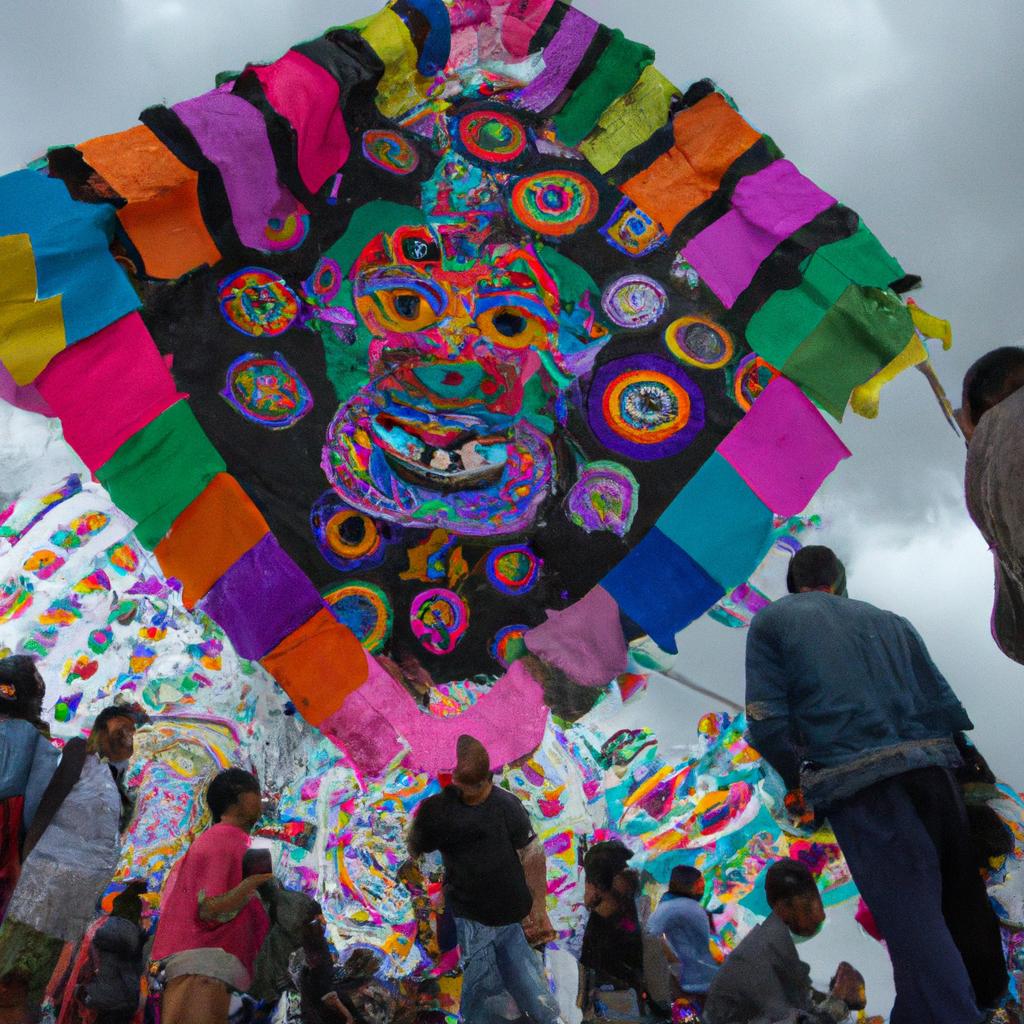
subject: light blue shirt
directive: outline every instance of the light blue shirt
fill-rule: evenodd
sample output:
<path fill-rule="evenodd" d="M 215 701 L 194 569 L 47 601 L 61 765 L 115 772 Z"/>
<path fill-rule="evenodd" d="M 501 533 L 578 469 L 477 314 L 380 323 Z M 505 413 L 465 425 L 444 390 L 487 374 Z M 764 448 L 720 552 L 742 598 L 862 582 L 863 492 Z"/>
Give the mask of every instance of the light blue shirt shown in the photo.
<path fill-rule="evenodd" d="M 0 717 L 0 800 L 15 796 L 24 796 L 22 820 L 24 829 L 30 825 L 38 808 L 40 800 L 56 769 L 60 756 L 56 748 L 29 721 Z"/>
<path fill-rule="evenodd" d="M 705 993 L 718 970 L 709 948 L 710 926 L 707 914 L 702 905 L 694 899 L 666 893 L 648 921 L 648 931 L 657 936 L 663 935 L 680 963 L 671 966 L 684 992 Z"/>

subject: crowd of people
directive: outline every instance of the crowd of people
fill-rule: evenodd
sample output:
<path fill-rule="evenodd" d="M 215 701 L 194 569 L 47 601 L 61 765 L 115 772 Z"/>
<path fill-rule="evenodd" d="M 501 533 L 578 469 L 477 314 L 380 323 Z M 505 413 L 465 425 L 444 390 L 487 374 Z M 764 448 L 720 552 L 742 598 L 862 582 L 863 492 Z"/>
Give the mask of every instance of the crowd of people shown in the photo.
<path fill-rule="evenodd" d="M 42 712 L 46 685 L 31 657 L 0 659 L 0 1024 L 48 1019 L 63 1024 L 226 1024 L 295 992 L 300 1021 L 381 1024 L 415 1018 L 372 951 L 361 947 L 340 963 L 329 945 L 319 904 L 275 880 L 269 852 L 250 843 L 262 810 L 260 782 L 241 767 L 221 771 L 205 787 L 210 823 L 173 867 L 160 893 L 149 893 L 146 878 L 111 886 L 132 804 L 124 779 L 142 717 L 135 707 L 114 703 L 98 713 L 86 738 L 53 745 Z M 865 906 L 864 923 L 887 945 L 897 993 L 890 1024 L 967 1024 L 1019 1020 L 997 921 L 978 866 L 1000 842 L 998 822 L 969 811 L 961 789 L 985 764 L 964 736 L 973 723 L 908 620 L 847 595 L 845 566 L 829 548 L 810 545 L 791 558 L 785 596 L 756 614 L 747 639 L 746 706 L 749 740 L 785 782 L 787 811 L 803 825 L 828 819 Z M 460 1014 L 466 1024 L 563 1024 L 570 1006 L 586 1019 L 702 1021 L 706 1024 L 826 1024 L 864 1015 L 865 980 L 850 963 L 840 962 L 826 991 L 816 991 L 796 945 L 819 932 L 826 915 L 814 877 L 803 863 L 782 859 L 768 866 L 762 879 L 770 915 L 723 958 L 714 942 L 715 920 L 705 907 L 705 879 L 698 869 L 680 862 L 656 906 L 625 842 L 609 839 L 583 846 L 584 908 L 578 993 L 552 990 L 539 952 L 556 937 L 549 915 L 545 851 L 520 800 L 495 782 L 488 750 L 468 734 L 459 738 L 450 783 L 420 804 L 411 822 L 400 880 L 415 878 L 419 859 L 436 850 L 444 865 L 444 903 L 435 925 L 441 951 L 458 949 L 462 980 Z M 969 510 L 994 551 L 997 583 L 995 638 L 1008 655 L 1024 662 L 1024 557 L 1019 476 L 1006 470 L 1024 450 L 1015 440 L 1024 420 L 1024 349 L 1006 347 L 984 356 L 967 374 L 959 418 L 969 445 L 967 488 Z"/>

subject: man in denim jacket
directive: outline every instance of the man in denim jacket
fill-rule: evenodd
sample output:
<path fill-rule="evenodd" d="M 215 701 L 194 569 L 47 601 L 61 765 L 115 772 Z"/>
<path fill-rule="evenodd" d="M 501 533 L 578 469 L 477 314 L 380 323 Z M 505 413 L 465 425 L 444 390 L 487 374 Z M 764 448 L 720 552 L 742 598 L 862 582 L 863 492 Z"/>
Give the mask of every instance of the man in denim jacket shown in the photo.
<path fill-rule="evenodd" d="M 790 594 L 761 611 L 750 626 L 746 654 L 746 704 L 750 741 L 793 791 L 799 789 L 818 814 L 827 814 L 857 885 L 884 934 L 893 964 L 897 996 L 890 1024 L 979 1024 L 985 1015 L 980 1009 L 1000 999 L 1008 984 L 998 925 L 974 859 L 963 800 L 951 770 L 959 761 L 953 734 L 973 727 L 963 707 L 931 659 L 921 637 L 905 618 L 846 597 L 844 566 L 829 548 L 811 545 L 793 556 L 787 581 Z"/>

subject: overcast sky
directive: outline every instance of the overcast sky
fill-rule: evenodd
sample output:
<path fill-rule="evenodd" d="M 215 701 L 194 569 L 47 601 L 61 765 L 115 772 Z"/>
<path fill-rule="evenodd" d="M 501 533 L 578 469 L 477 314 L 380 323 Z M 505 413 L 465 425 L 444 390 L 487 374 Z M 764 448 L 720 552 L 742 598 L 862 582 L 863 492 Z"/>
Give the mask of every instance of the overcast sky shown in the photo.
<path fill-rule="evenodd" d="M 871 0 L 629 0 L 578 0 L 579 9 L 656 47 L 658 67 L 679 85 L 710 76 L 732 95 L 750 122 L 771 136 L 805 173 L 856 210 L 908 270 L 925 278 L 918 302 L 954 322 L 955 349 L 936 356 L 937 369 L 956 405 L 963 370 L 984 350 L 1024 337 L 1024 292 L 1018 280 L 1024 224 L 1020 191 L 1024 178 L 1024 78 L 1019 71 L 1024 8 L 1018 0 L 906 0 L 885 4 Z M 867 424 L 851 414 L 839 430 L 854 454 L 825 485 L 817 505 L 829 524 L 821 536 L 847 558 L 852 593 L 904 613 L 916 623 L 977 723 L 976 740 L 1006 779 L 1024 787 L 1024 761 L 1019 756 L 1024 669 L 999 655 L 987 632 L 992 580 L 989 554 L 962 509 L 963 444 L 945 424 L 922 377 L 912 371 L 885 391 L 879 420 Z M 372 0 L 249 1 L 243 8 L 220 0 L 37 0 L 6 5 L 0 49 L 0 171 L 16 168 L 55 144 L 73 143 L 130 126 L 143 106 L 177 101 L 210 88 L 215 71 L 278 56 L 288 45 L 375 9 Z M 707 686 L 742 700 L 742 633 L 704 621 L 682 636 L 679 668 Z M 0 436 L 0 458 L 9 472 L 15 461 L 9 437 Z M 11 420 L 0 417 L 0 431 L 10 431 Z"/>

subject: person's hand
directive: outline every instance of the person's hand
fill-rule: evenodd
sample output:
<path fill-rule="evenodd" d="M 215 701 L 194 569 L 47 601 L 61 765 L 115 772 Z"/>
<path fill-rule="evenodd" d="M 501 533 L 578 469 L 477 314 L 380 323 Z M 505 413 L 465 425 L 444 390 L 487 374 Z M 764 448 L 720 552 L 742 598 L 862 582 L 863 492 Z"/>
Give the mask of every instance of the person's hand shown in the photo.
<path fill-rule="evenodd" d="M 796 788 L 791 790 L 785 795 L 784 802 L 787 813 L 796 824 L 802 828 L 810 827 L 814 823 L 815 817 L 814 811 L 806 802 L 802 789 Z"/>
<path fill-rule="evenodd" d="M 335 1019 L 344 1021 L 348 1024 L 354 1024 L 352 1016 L 335 992 L 330 992 L 322 998 L 321 1004 L 335 1015 Z"/>
<path fill-rule="evenodd" d="M 845 961 L 839 964 L 831 985 L 831 995 L 843 1001 L 852 1010 L 863 1010 L 866 1005 L 865 983 L 862 974 Z"/>
<path fill-rule="evenodd" d="M 272 871 L 267 873 L 260 873 L 247 876 L 243 881 L 246 884 L 253 890 L 258 889 L 265 884 L 274 880 L 275 876 Z"/>
<path fill-rule="evenodd" d="M 399 867 L 396 876 L 399 882 L 406 886 L 409 890 L 419 890 L 425 887 L 426 882 L 418 862 L 410 857 L 405 860 Z"/>
<path fill-rule="evenodd" d="M 534 908 L 523 922 L 523 927 L 528 943 L 532 946 L 538 946 L 545 945 L 556 938 L 556 934 L 545 907 Z"/>

